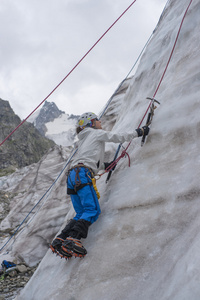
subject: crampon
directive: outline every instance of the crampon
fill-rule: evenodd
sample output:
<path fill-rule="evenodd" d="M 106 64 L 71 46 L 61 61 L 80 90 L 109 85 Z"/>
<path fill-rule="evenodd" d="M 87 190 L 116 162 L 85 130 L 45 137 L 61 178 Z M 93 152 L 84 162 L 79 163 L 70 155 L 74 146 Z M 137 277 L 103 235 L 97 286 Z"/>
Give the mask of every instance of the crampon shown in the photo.
<path fill-rule="evenodd" d="M 56 238 L 52 243 L 51 245 L 50 243 L 50 248 L 52 251 L 54 253 L 62 258 L 68 259 L 72 257 L 73 256 L 69 253 L 63 253 L 62 248 L 62 244 L 64 241 L 64 240 L 60 238 Z"/>
<path fill-rule="evenodd" d="M 68 237 L 62 244 L 61 249 L 61 253 L 63 253 L 63 255 L 70 255 L 76 257 L 82 258 L 83 257 L 87 254 L 87 251 L 83 246 L 80 240 L 74 238 Z"/>

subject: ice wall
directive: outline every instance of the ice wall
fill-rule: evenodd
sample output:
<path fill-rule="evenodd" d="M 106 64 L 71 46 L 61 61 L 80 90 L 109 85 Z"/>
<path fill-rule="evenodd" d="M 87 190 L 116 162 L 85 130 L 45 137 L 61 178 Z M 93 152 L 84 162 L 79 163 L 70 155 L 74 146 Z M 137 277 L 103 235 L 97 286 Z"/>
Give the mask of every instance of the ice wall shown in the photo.
<path fill-rule="evenodd" d="M 48 299 L 85 300 L 144 300 L 148 299 L 161 300 L 196 300 L 200 298 L 200 262 L 199 258 L 200 240 L 199 226 L 200 218 L 200 190 L 199 186 L 200 166 L 199 139 L 200 135 L 199 98 L 200 74 L 199 68 L 200 62 L 199 48 L 200 42 L 199 28 L 200 24 L 200 0 L 193 0 L 183 25 L 175 51 L 163 81 L 157 94 L 157 99 L 162 103 L 156 111 L 150 134 L 144 147 L 140 148 L 140 139 L 134 140 L 128 150 L 131 160 L 130 169 L 125 158 L 120 161 L 109 183 L 105 185 L 103 177 L 98 183 L 101 196 L 100 202 L 102 211 L 100 218 L 90 229 L 88 238 L 83 242 L 88 251 L 87 256 L 83 259 L 62 260 L 52 254 L 50 249 L 41 262 L 37 271 L 16 300 L 44 300 Z M 146 97 L 152 96 L 162 75 L 172 49 L 183 16 L 189 1 L 170 0 L 160 22 L 123 99 L 113 130 L 117 132 L 126 132 L 134 130 L 138 125 L 148 105 Z M 117 146 L 109 145 L 107 148 L 108 154 Z M 71 210 L 66 218 L 71 217 Z"/>

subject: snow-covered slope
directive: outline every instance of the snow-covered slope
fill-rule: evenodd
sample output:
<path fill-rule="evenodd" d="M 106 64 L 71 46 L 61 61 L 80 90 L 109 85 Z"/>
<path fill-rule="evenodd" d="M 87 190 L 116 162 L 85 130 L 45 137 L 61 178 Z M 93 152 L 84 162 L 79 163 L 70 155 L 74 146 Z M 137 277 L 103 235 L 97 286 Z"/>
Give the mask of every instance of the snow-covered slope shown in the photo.
<path fill-rule="evenodd" d="M 98 186 L 101 196 L 100 202 L 102 213 L 98 221 L 91 226 L 88 237 L 83 243 L 89 252 L 84 259 L 61 260 L 48 250 L 45 256 L 48 242 L 74 214 L 69 199 L 65 200 L 65 176 L 61 178 L 49 198 L 31 223 L 21 234 L 13 245 L 9 255 L 16 256 L 20 254 L 25 261 L 31 265 L 42 259 L 36 272 L 25 288 L 16 300 L 44 300 L 48 299 L 85 300 L 144 300 L 148 299 L 159 300 L 198 300 L 200 296 L 200 262 L 199 258 L 200 240 L 199 226 L 200 220 L 200 190 L 199 186 L 200 168 L 200 121 L 199 112 L 200 102 L 199 97 L 200 75 L 199 67 L 200 61 L 199 49 L 200 41 L 199 29 L 200 23 L 200 0 L 193 0 L 183 25 L 177 45 L 168 69 L 156 97 L 162 103 L 156 111 L 150 134 L 144 147 L 140 148 L 140 139 L 135 139 L 128 150 L 131 160 L 131 168 L 128 167 L 128 162 L 124 157 L 119 163 L 108 184 L 105 184 L 105 176 L 98 181 Z M 148 105 L 147 96 L 152 96 L 160 80 L 172 49 L 180 24 L 189 0 L 171 0 L 145 53 L 125 95 L 121 95 L 120 111 L 115 107 L 119 102 L 112 103 L 110 108 L 117 116 L 112 115 L 115 132 L 128 132 L 137 127 Z M 46 181 L 43 181 L 43 173 L 47 172 L 46 180 L 51 168 L 60 168 L 55 159 L 59 158 L 60 164 L 64 165 L 64 158 L 57 149 L 47 160 L 43 160 L 43 170 L 41 174 L 38 166 L 37 178 L 33 174 L 31 190 L 43 192 L 47 189 Z M 24 178 L 14 191 L 22 190 L 21 184 L 27 192 L 26 198 L 21 195 L 21 212 L 28 213 L 24 208 L 32 198 L 28 198 L 28 186 Z M 6 222 L 10 222 L 10 227 L 20 221 L 12 211 L 1 226 L 7 227 Z M 112 158 L 117 145 L 107 145 L 107 159 Z M 12 190 L 11 178 L 14 182 L 14 177 L 4 178 L 4 188 Z M 105 118 L 104 129 L 108 125 Z M 57 173 L 52 169 L 52 175 Z M 37 187 L 33 186 L 36 181 Z"/>
<path fill-rule="evenodd" d="M 71 146 L 76 140 L 76 133 L 75 129 L 78 116 L 73 115 L 69 115 L 59 109 L 54 102 L 45 101 L 44 105 L 39 109 L 30 117 L 29 122 L 33 123 L 35 127 L 39 130 L 42 135 L 54 141 L 58 145 L 67 146 Z"/>
<path fill-rule="evenodd" d="M 53 140 L 57 145 L 68 146 L 72 145 L 76 140 L 76 134 L 75 127 L 76 129 L 77 118 L 70 118 L 70 116 L 66 114 L 61 114 L 58 118 L 54 119 L 54 121 L 46 123 L 45 126 L 46 124 L 47 131 L 45 136 L 48 138 Z"/>

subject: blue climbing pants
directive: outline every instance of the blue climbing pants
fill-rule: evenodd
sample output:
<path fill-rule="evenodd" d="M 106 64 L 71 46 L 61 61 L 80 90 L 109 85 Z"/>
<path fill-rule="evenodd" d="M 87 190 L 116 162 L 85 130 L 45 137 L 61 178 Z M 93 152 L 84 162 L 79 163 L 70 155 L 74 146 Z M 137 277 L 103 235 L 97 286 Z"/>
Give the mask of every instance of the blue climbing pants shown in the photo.
<path fill-rule="evenodd" d="M 76 215 L 74 218 L 76 220 L 83 219 L 92 223 L 94 223 L 98 218 L 101 212 L 100 207 L 97 196 L 92 184 L 90 184 L 78 189 L 77 188 L 76 194 L 70 194 L 71 199 Z M 68 175 L 67 182 L 67 187 L 72 190 L 77 186 L 77 181 L 79 185 L 80 184 L 84 184 L 91 183 L 91 174 L 89 170 L 85 167 L 78 167 L 78 172 L 76 168 L 70 170 Z M 77 179 L 77 174 L 78 173 L 78 177 Z"/>

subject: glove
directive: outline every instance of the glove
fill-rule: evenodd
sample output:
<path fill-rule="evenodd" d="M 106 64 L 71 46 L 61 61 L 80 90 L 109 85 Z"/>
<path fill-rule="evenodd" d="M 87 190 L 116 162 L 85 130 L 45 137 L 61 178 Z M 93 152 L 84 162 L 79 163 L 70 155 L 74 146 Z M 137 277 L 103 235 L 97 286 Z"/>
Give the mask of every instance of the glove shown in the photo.
<path fill-rule="evenodd" d="M 138 137 L 145 136 L 147 136 L 149 132 L 149 127 L 148 126 L 144 126 L 141 128 L 136 129 L 137 134 L 138 132 Z"/>
<path fill-rule="evenodd" d="M 115 161 L 110 161 L 112 162 L 107 163 L 109 162 L 104 162 L 105 169 L 106 169 Z M 114 170 L 116 168 L 116 164 L 115 164 L 111 170 Z"/>

